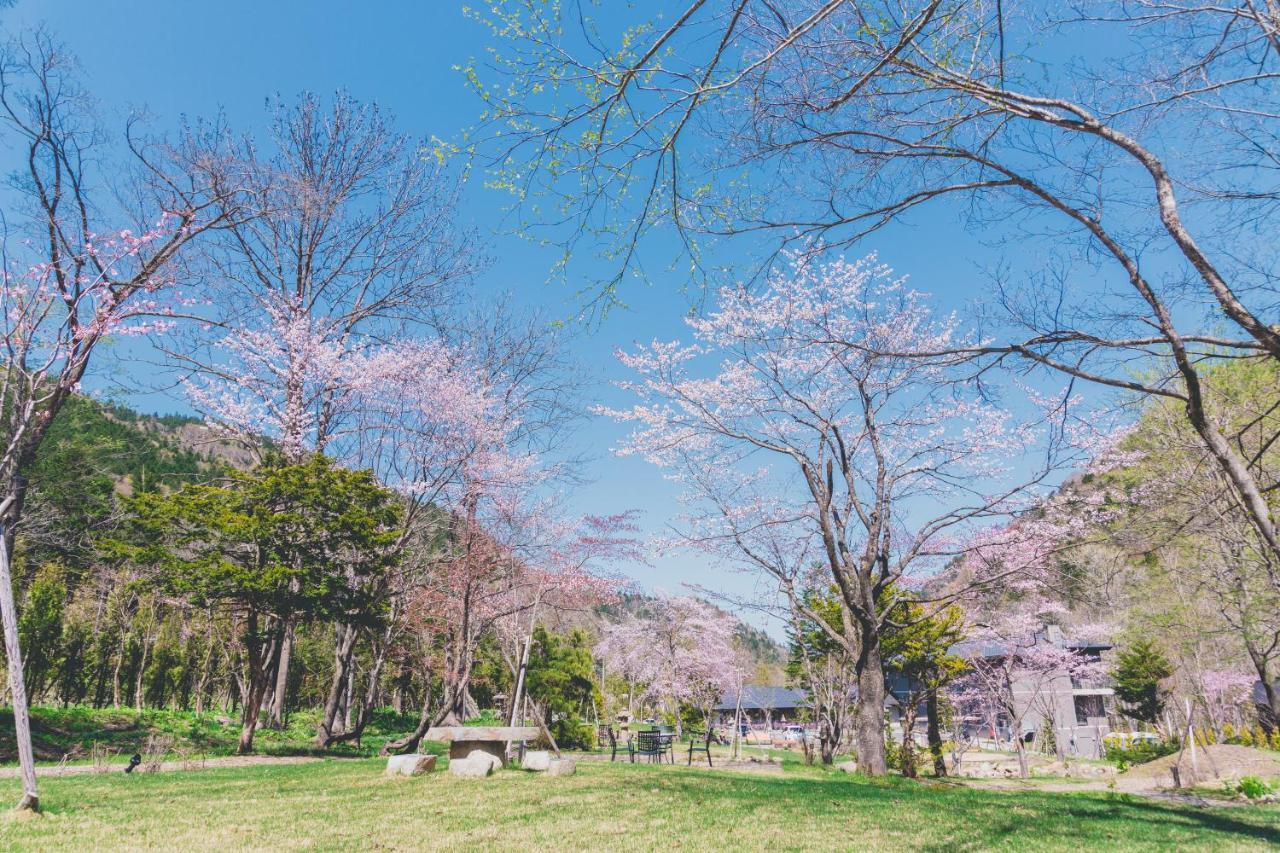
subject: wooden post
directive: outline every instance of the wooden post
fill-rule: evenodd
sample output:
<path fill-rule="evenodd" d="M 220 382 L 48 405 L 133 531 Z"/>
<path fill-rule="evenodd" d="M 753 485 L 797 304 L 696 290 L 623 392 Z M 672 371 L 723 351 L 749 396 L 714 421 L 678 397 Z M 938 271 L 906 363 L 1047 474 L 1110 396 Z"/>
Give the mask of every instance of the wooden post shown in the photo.
<path fill-rule="evenodd" d="M 4 641 L 8 662 L 15 730 L 23 789 L 23 794 L 17 805 L 18 810 L 39 811 L 39 799 L 21 654 L 19 641 L 16 608 L 9 558 L 7 532 L 4 525 L 0 522 L 0 619 L 3 623 Z"/>
<path fill-rule="evenodd" d="M 1187 730 L 1193 774 L 1193 784 L 1198 784 L 1199 778 L 1197 755 L 1194 729 L 1192 723 L 1192 711 L 1190 699 L 1185 699 L 1185 708 L 1187 720 Z"/>

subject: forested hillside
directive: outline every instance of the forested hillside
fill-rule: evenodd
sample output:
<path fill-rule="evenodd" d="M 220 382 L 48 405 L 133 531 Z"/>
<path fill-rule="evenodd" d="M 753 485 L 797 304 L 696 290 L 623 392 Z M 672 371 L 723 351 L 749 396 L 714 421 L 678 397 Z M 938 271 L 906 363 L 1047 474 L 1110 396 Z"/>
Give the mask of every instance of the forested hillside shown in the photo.
<path fill-rule="evenodd" d="M 112 547 L 133 523 L 132 501 L 146 494 L 177 494 L 184 487 L 215 483 L 251 466 L 254 457 L 241 446 L 221 439 L 195 418 L 151 415 L 77 396 L 71 400 L 41 449 L 16 554 L 22 642 L 26 657 L 27 689 L 37 704 L 126 709 L 152 711 L 236 712 L 243 686 L 244 648 L 234 621 L 214 607 L 168 595 L 156 571 L 122 558 Z M 589 707 L 601 698 L 594 685 L 592 647 L 608 624 L 654 612 L 661 600 L 624 589 L 610 604 L 544 610 L 531 661 L 531 688 L 537 696 L 539 667 L 579 669 L 585 684 L 563 709 L 585 722 L 598 714 Z M 315 725 L 334 678 L 332 626 L 319 621 L 296 626 L 285 710 L 285 731 L 295 711 L 303 730 Z M 102 718 L 50 711 L 37 717 L 37 745 L 46 757 L 63 749 L 83 752 L 89 739 L 135 743 L 149 733 L 186 725 L 160 716 L 142 726 L 124 717 Z M 397 712 L 411 712 L 432 682 L 411 642 L 390 651 L 390 665 L 373 670 L 372 651 L 362 646 L 356 653 L 355 671 L 376 676 L 372 700 Z M 481 643 L 470 687 L 479 707 L 489 707 L 513 686 L 511 637 L 491 632 Z M 751 659 L 753 680 L 776 681 L 781 677 L 781 648 L 764 633 L 735 619 L 737 637 Z M 349 729 L 352 703 L 349 695 L 339 706 Z M 562 725 L 560 730 L 571 742 L 581 735 Z M 9 759 L 11 746 L 0 747 Z"/>

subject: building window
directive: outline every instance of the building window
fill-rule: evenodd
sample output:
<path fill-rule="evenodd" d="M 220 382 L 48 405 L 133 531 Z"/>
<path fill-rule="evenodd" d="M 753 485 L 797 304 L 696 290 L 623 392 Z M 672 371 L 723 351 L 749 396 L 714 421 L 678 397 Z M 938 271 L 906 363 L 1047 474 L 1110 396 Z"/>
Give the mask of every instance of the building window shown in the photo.
<path fill-rule="evenodd" d="M 1101 695 L 1074 696 L 1074 705 L 1077 725 L 1087 725 L 1090 718 L 1102 718 L 1106 716 L 1103 699 Z"/>

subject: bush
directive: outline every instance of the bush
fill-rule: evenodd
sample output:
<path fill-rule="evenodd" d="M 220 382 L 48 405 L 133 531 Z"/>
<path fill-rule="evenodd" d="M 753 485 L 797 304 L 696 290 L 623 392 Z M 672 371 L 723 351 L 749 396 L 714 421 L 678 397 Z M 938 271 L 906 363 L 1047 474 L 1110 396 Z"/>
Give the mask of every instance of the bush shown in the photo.
<path fill-rule="evenodd" d="M 1173 753 L 1177 751 L 1179 747 L 1177 742 L 1172 740 L 1165 742 L 1138 741 L 1125 745 L 1104 742 L 1104 758 L 1108 761 L 1116 764 L 1119 769 L 1123 770 L 1134 764 L 1142 764 Z"/>
<path fill-rule="evenodd" d="M 493 709 L 483 709 L 479 714 L 464 721 L 464 726 L 480 726 L 484 727 L 503 726 L 507 724 L 500 716 L 497 710 Z"/>
<path fill-rule="evenodd" d="M 1233 793 L 1241 794 L 1250 799 L 1260 799 L 1270 793 L 1272 789 L 1265 781 L 1258 777 L 1251 776 L 1241 777 L 1234 787 Z"/>

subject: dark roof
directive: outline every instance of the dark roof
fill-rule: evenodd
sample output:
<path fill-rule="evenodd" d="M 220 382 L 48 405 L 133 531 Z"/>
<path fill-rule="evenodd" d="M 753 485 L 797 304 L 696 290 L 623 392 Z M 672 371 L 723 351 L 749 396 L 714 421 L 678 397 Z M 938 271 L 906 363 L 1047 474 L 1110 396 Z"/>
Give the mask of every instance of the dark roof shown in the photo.
<path fill-rule="evenodd" d="M 1251 693 L 1252 701 L 1258 705 L 1267 705 L 1266 692 L 1262 681 L 1259 680 L 1254 683 Z M 1276 682 L 1276 688 L 1280 690 L 1280 682 Z"/>
<path fill-rule="evenodd" d="M 1008 654 L 1008 648 L 1005 644 L 993 643 L 985 643 L 973 641 L 965 641 L 954 645 L 947 650 L 950 654 L 965 657 L 1001 658 Z M 1099 652 L 1111 649 L 1113 645 L 1109 643 L 1079 639 L 1064 639 L 1061 644 L 1062 648 L 1078 651 L 1095 651 Z M 1043 642 L 1042 638 L 1037 637 L 1037 642 Z"/>
<path fill-rule="evenodd" d="M 742 689 L 741 709 L 746 710 L 771 710 L 800 708 L 809 706 L 805 691 L 781 687 L 755 685 L 745 685 Z M 718 711 L 733 711 L 738 707 L 737 694 L 731 691 L 724 694 L 714 709 Z"/>

